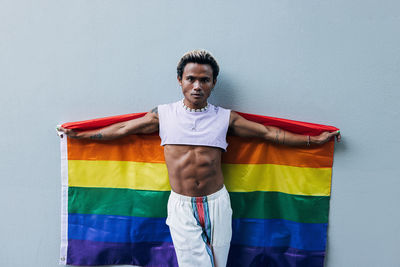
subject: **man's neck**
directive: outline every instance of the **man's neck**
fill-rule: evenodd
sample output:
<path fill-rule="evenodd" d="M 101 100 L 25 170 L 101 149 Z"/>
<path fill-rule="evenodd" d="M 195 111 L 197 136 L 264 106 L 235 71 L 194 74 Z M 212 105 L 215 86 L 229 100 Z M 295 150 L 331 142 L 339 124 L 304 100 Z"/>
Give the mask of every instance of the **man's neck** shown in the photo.
<path fill-rule="evenodd" d="M 197 104 L 191 103 L 185 99 L 183 101 L 184 106 L 190 109 L 199 109 L 206 108 L 208 105 L 207 100 L 205 103 L 201 103 Z"/>

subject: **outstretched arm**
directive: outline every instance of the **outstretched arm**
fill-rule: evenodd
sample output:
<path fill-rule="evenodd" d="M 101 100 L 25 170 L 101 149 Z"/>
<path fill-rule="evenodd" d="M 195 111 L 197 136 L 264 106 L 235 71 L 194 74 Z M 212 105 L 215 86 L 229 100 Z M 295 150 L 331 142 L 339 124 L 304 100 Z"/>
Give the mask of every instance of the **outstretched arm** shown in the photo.
<path fill-rule="evenodd" d="M 338 142 L 341 138 L 339 131 L 331 132 L 324 132 L 317 136 L 310 136 L 295 134 L 273 126 L 265 126 L 261 124 L 247 120 L 232 110 L 230 118 L 230 131 L 235 135 L 243 137 L 256 137 L 273 142 L 280 144 L 283 144 L 291 146 L 300 146 L 304 145 L 307 146 L 311 144 L 322 144 L 328 142 L 332 137 L 336 136 Z"/>
<path fill-rule="evenodd" d="M 134 134 L 141 134 L 152 133 L 158 131 L 159 127 L 158 111 L 156 107 L 144 116 L 140 118 L 134 119 L 127 121 L 113 124 L 109 126 L 99 129 L 79 132 L 71 129 L 67 129 L 59 126 L 58 130 L 64 132 L 68 137 L 80 139 L 110 140 L 122 137 L 127 135 Z"/>

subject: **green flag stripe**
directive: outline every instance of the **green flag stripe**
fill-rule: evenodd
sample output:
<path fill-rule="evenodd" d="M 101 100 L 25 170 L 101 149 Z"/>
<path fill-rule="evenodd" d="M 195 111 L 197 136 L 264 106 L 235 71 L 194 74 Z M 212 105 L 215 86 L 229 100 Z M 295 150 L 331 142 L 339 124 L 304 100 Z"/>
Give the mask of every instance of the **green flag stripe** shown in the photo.
<path fill-rule="evenodd" d="M 69 187 L 68 198 L 68 213 L 93 214 L 116 215 L 142 217 L 167 217 L 167 203 L 170 191 L 153 191 L 113 188 Z M 277 192 L 258 192 L 230 192 L 230 194 L 234 218 L 278 219 L 282 219 L 305 223 L 328 223 L 329 201 L 329 196 L 313 196 L 293 195 Z"/>
<path fill-rule="evenodd" d="M 242 193 L 236 192 L 230 192 L 231 202 L 233 213 L 233 217 L 238 218 L 276 219 L 282 219 L 304 223 L 328 223 L 329 207 L 329 196 L 312 196 L 294 195 L 277 192 L 262 192 L 259 191 L 255 192 Z"/>

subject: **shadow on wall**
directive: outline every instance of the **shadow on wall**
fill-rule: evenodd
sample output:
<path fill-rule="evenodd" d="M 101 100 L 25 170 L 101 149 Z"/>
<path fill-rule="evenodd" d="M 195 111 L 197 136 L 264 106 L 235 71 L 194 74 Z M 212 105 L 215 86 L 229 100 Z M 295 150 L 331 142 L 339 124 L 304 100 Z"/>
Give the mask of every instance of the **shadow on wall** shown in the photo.
<path fill-rule="evenodd" d="M 209 102 L 215 105 L 230 109 L 233 109 L 236 105 L 236 98 L 235 91 L 231 83 L 230 83 L 232 80 L 225 76 L 220 76 L 215 87 L 214 88 L 209 99 Z"/>

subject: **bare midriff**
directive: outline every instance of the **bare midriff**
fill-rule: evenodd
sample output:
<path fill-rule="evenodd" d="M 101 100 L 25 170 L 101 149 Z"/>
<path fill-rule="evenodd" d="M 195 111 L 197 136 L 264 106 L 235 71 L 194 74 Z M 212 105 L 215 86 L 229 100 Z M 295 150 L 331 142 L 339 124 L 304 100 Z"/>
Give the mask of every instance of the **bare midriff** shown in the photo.
<path fill-rule="evenodd" d="M 221 167 L 221 157 L 222 151 L 220 148 L 203 146 L 179 145 L 165 145 L 164 150 L 165 159 L 168 171 L 170 184 L 173 191 L 179 194 L 194 197 L 209 195 L 218 191 L 223 187 L 224 180 Z"/>

